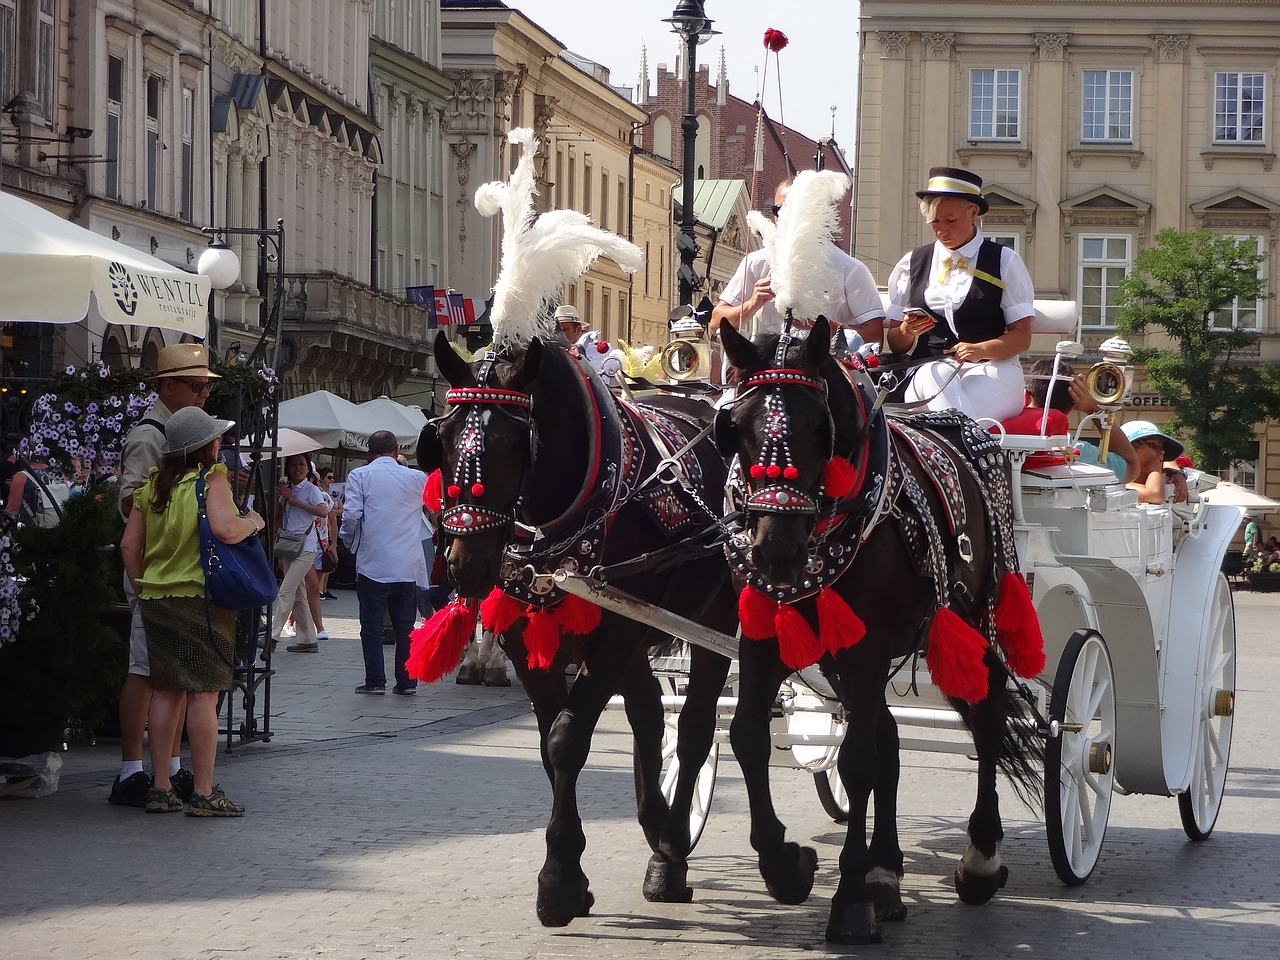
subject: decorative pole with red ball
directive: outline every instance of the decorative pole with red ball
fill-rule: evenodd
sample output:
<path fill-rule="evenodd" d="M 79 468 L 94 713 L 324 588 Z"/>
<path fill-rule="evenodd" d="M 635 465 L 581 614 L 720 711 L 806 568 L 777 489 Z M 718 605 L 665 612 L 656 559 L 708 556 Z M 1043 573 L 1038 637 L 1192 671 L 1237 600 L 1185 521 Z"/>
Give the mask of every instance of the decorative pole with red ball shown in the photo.
<path fill-rule="evenodd" d="M 682 212 L 680 233 L 676 245 L 680 255 L 681 265 L 678 272 L 679 303 L 692 306 L 694 293 L 702 286 L 694 265 L 699 253 L 695 230 L 696 218 L 694 208 L 694 183 L 696 170 L 695 145 L 697 130 L 696 102 L 695 97 L 697 77 L 696 54 L 697 45 L 719 32 L 712 29 L 712 21 L 706 17 L 703 0 L 681 0 L 672 16 L 662 21 L 672 25 L 672 31 L 681 36 L 685 43 L 685 64 L 686 108 L 681 124 L 684 140 L 684 149 L 682 175 Z"/>

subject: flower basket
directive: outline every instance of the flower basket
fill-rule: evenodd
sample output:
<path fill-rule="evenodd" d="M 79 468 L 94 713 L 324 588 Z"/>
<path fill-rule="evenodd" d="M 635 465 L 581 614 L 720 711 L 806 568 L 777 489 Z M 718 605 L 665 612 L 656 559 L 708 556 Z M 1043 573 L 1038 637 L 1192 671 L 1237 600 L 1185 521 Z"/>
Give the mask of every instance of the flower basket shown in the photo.
<path fill-rule="evenodd" d="M 1261 592 L 1273 592 L 1280 591 L 1280 573 L 1267 571 L 1258 572 L 1247 571 L 1246 576 L 1250 589 Z"/>

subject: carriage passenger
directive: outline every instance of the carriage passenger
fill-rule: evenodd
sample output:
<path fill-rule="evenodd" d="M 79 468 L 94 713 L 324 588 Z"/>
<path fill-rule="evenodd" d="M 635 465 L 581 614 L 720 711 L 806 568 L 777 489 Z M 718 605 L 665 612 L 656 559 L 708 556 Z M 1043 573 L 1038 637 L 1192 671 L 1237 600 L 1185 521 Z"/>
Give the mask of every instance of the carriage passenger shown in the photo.
<path fill-rule="evenodd" d="M 1166 482 L 1173 485 L 1172 499 L 1174 503 L 1185 502 L 1188 498 L 1187 480 L 1181 469 L 1173 462 L 1184 453 L 1184 445 L 1161 431 L 1150 421 L 1138 420 L 1123 424 L 1121 429 L 1138 453 L 1139 461 L 1138 477 L 1127 485 L 1138 490 L 1140 503 L 1161 504 L 1166 501 Z"/>
<path fill-rule="evenodd" d="M 934 166 L 926 188 L 917 192 L 921 212 L 938 239 L 905 254 L 890 273 L 888 321 L 901 321 L 890 328 L 887 341 L 893 353 L 916 360 L 939 357 L 916 368 L 902 398 L 931 410 L 958 409 L 976 419 L 1002 420 L 1017 414 L 1023 405 L 1023 378 L 1018 356 L 1030 346 L 1034 288 L 1024 263 L 1012 249 L 982 237 L 977 221 L 989 208 L 981 192 L 982 178 L 964 169 Z"/>

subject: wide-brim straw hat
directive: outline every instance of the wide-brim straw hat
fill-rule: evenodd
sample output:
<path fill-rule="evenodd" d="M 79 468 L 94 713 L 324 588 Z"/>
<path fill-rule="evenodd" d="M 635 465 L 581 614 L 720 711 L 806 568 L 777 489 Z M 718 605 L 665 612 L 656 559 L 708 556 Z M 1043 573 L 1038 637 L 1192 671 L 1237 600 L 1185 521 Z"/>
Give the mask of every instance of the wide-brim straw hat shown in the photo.
<path fill-rule="evenodd" d="M 181 409 L 171 415 L 165 426 L 165 438 L 161 448 L 162 456 L 186 455 L 201 449 L 235 425 L 235 421 L 219 419 L 208 414 L 201 407 L 189 406 Z"/>
<path fill-rule="evenodd" d="M 980 215 L 987 214 L 989 207 L 988 201 L 982 194 L 982 177 L 966 169 L 938 166 L 930 169 L 928 183 L 924 189 L 916 192 L 916 196 L 921 199 L 940 197 L 954 197 L 967 200 L 977 205 Z"/>
<path fill-rule="evenodd" d="M 158 355 L 156 372 L 152 375 L 152 379 L 179 377 L 192 378 L 219 378 L 220 375 L 211 371 L 208 365 L 208 354 L 205 345 L 193 343 L 183 343 L 167 346 L 161 349 Z"/>

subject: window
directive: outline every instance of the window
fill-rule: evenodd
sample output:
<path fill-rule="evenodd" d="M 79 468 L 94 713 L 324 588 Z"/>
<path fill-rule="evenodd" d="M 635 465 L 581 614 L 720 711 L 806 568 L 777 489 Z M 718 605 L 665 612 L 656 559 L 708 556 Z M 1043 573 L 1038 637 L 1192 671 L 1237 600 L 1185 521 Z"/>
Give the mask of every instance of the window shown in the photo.
<path fill-rule="evenodd" d="M 1082 107 L 1082 140 L 1132 142 L 1133 85 L 1134 75 L 1132 71 L 1122 70 L 1085 70 L 1084 75 L 1084 87 Z"/>
<path fill-rule="evenodd" d="M 147 78 L 146 91 L 146 203 L 147 209 L 156 210 L 158 196 L 160 173 L 160 152 L 164 147 L 160 137 L 160 116 L 161 82 L 159 77 L 152 75 Z"/>
<path fill-rule="evenodd" d="M 1256 440 L 1247 445 L 1244 457 L 1232 460 L 1226 468 L 1217 471 L 1218 479 L 1232 482 L 1252 491 L 1257 491 L 1258 467 L 1258 462 L 1260 458 L 1260 445 Z"/>
<path fill-rule="evenodd" d="M 619 176 L 617 187 L 617 209 L 616 232 L 626 237 L 630 232 L 630 225 L 627 213 L 627 200 L 626 181 Z"/>
<path fill-rule="evenodd" d="M 0 0 L 0 105 L 8 104 L 16 95 L 24 94 L 25 112 L 28 117 L 53 122 L 55 110 L 56 46 L 56 0 Z"/>
<path fill-rule="evenodd" d="M 0 0 L 0 105 L 9 103 L 17 91 L 17 21 L 16 0 Z"/>
<path fill-rule="evenodd" d="M 1237 296 L 1231 304 L 1216 311 L 1210 321 L 1210 328 L 1214 330 L 1241 330 L 1253 332 L 1259 331 L 1260 301 L 1256 300 L 1243 301 Z M 1264 250 L 1261 237 L 1235 237 L 1239 242 L 1252 242 L 1257 253 L 1261 254 Z"/>
<path fill-rule="evenodd" d="M 592 207 L 593 165 L 588 162 L 584 162 L 583 171 L 583 194 L 581 200 L 581 204 L 580 211 L 587 216 L 591 217 Z"/>
<path fill-rule="evenodd" d="M 590 283 L 584 283 L 584 291 L 583 302 L 581 306 L 581 316 L 584 322 L 584 328 L 590 328 L 594 322 L 593 310 L 594 298 L 594 286 Z"/>
<path fill-rule="evenodd" d="M 1080 240 L 1081 260 L 1080 293 L 1082 324 L 1086 327 L 1113 327 L 1119 281 L 1128 273 L 1130 237 L 1126 236 L 1082 236 Z"/>
<path fill-rule="evenodd" d="M 650 269 L 649 265 L 651 262 L 651 242 L 646 240 L 645 245 L 643 274 L 644 272 L 644 293 L 645 297 L 650 297 Z"/>
<path fill-rule="evenodd" d="M 977 69 L 970 72 L 970 108 L 969 139 L 974 140 L 1020 140 L 1020 71 L 1005 69 Z"/>
<path fill-rule="evenodd" d="M 984 234 L 987 238 L 996 243 L 1009 248 L 1015 252 L 1019 252 L 1018 235 L 1014 234 L 1005 235 L 992 233 L 990 234 Z"/>
<path fill-rule="evenodd" d="M 180 217 L 189 222 L 193 221 L 194 205 L 194 146 L 193 142 L 194 128 L 194 103 L 195 93 L 192 88 L 184 87 L 182 93 L 182 129 Z"/>
<path fill-rule="evenodd" d="M 607 288 L 602 288 L 601 295 L 601 316 L 600 323 L 602 335 L 608 336 L 609 334 L 611 307 L 611 291 Z"/>
<path fill-rule="evenodd" d="M 105 155 L 105 172 L 106 176 L 105 193 L 109 200 L 120 201 L 119 163 L 124 66 L 121 58 L 112 56 L 108 58 L 107 115 Z"/>
<path fill-rule="evenodd" d="M 600 178 L 601 195 L 600 198 L 599 225 L 601 229 L 610 230 L 608 221 L 609 207 L 608 199 L 609 189 L 609 175 L 607 171 L 602 171 Z M 621 224 L 614 224 L 615 231 Z"/>
<path fill-rule="evenodd" d="M 1265 76 L 1261 73 L 1224 72 L 1215 73 L 1215 99 L 1214 142 L 1219 143 L 1263 143 L 1263 122 L 1265 106 Z"/>
<path fill-rule="evenodd" d="M 55 29 L 54 0 L 39 0 L 36 24 L 36 65 L 35 88 L 41 114 L 50 121 L 54 120 L 55 104 Z"/>
<path fill-rule="evenodd" d="M 665 250 L 665 245 L 660 245 L 659 250 L 658 289 L 658 296 L 660 299 L 666 297 L 665 288 L 665 273 L 666 269 Z"/>

